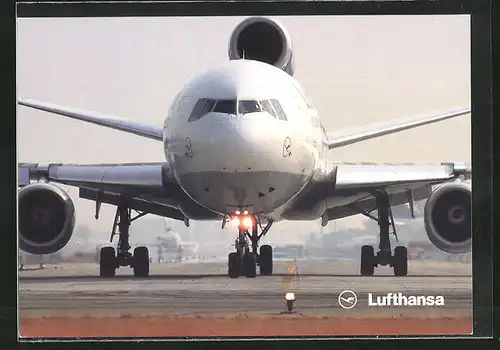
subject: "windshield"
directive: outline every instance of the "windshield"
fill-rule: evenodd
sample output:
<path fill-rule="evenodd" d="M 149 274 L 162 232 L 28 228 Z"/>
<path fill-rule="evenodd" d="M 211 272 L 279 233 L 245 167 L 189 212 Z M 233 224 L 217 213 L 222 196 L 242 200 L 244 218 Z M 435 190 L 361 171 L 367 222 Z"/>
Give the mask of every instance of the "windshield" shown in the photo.
<path fill-rule="evenodd" d="M 213 112 L 223 113 L 232 114 L 236 114 L 236 100 L 218 100 L 213 110 Z"/>
<path fill-rule="evenodd" d="M 258 101 L 250 100 L 240 100 L 238 106 L 238 112 L 239 114 L 243 114 L 259 112 L 263 112 L 263 108 L 262 107 L 259 103 Z"/>

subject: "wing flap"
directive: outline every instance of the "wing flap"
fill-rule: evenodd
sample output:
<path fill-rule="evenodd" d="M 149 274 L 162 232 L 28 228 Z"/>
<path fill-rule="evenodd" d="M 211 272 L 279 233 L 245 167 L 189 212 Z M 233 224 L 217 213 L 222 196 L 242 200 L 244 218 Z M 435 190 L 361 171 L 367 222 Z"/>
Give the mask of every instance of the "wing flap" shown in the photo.
<path fill-rule="evenodd" d="M 328 132 L 327 135 L 328 140 L 327 143 L 329 149 L 332 149 L 352 144 L 386 135 L 430 124 L 449 119 L 468 114 L 472 111 L 469 107 L 445 112 L 429 113 L 415 117 L 402 119 L 393 120 L 388 122 L 370 124 L 362 127 L 358 127 L 341 130 L 337 132 Z"/>
<path fill-rule="evenodd" d="M 376 207 L 376 202 L 374 197 L 368 197 L 367 198 L 355 201 L 352 203 L 346 205 L 329 208 L 325 213 L 329 220 L 334 220 L 350 216 L 359 214 L 360 211 L 368 212 Z M 389 194 L 389 200 L 392 207 L 408 203 L 410 198 L 407 191 L 394 192 L 396 193 Z M 427 198 L 432 192 L 428 186 L 412 189 L 411 193 L 413 201 L 419 201 Z"/>
<path fill-rule="evenodd" d="M 74 119 L 106 127 L 151 139 L 159 141 L 162 141 L 163 137 L 163 132 L 162 128 L 127 119 L 104 115 L 96 112 L 82 110 L 68 107 L 60 106 L 54 104 L 27 99 L 20 99 L 17 104 L 35 109 L 44 111 Z"/>
<path fill-rule="evenodd" d="M 127 201 L 130 208 L 141 212 L 146 212 L 152 214 L 177 220 L 185 220 L 184 214 L 178 209 L 174 207 L 164 205 L 163 203 L 159 203 L 151 200 L 147 200 L 139 198 L 132 198 Z M 93 189 L 85 188 L 79 188 L 79 197 L 82 198 L 94 201 L 98 201 L 117 206 L 120 202 L 120 194 L 105 192 Z"/>

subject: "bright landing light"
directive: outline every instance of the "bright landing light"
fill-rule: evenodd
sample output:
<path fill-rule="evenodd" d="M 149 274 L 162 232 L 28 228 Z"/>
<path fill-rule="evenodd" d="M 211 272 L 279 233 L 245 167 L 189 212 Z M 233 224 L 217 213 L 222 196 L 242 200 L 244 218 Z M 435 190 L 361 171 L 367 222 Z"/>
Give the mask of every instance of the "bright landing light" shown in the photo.
<path fill-rule="evenodd" d="M 251 217 L 247 216 L 242 218 L 238 217 L 234 217 L 231 219 L 231 223 L 236 227 L 238 227 L 244 229 L 248 229 L 252 227 L 253 225 L 253 221 Z"/>
<path fill-rule="evenodd" d="M 248 228 L 252 227 L 252 219 L 249 217 L 245 217 L 242 222 L 244 227 Z"/>
<path fill-rule="evenodd" d="M 287 294 L 286 292 L 285 298 L 287 301 L 291 301 L 295 300 L 295 296 L 294 293 L 288 292 Z"/>

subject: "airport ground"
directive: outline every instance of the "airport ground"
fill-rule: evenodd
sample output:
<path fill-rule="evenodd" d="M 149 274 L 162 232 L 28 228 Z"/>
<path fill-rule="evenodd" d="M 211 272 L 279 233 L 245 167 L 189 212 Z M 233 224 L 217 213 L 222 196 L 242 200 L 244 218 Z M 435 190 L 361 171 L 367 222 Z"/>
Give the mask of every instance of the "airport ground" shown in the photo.
<path fill-rule="evenodd" d="M 130 269 L 120 269 L 114 279 L 98 278 L 98 265 L 89 263 L 48 265 L 43 269 L 28 266 L 19 273 L 19 300 L 20 336 L 25 337 L 103 337 L 168 336 L 173 337 L 335 335 L 434 334 L 469 334 L 472 330 L 471 264 L 457 262 L 410 261 L 408 277 L 394 277 L 390 268 L 377 268 L 375 277 L 359 277 L 357 262 L 300 260 L 295 263 L 288 261 L 275 261 L 275 276 L 258 276 L 254 279 L 247 278 L 229 279 L 226 274 L 226 262 L 188 262 L 151 265 L 151 276 L 143 279 L 134 278 Z M 368 306 L 368 293 L 378 296 L 400 292 L 407 296 L 444 296 L 445 306 L 424 306 L 384 307 Z M 358 297 L 357 305 L 351 309 L 343 309 L 338 302 L 339 293 L 347 289 L 354 291 Z M 294 313 L 286 313 L 285 294 L 288 290 L 295 293 Z"/>

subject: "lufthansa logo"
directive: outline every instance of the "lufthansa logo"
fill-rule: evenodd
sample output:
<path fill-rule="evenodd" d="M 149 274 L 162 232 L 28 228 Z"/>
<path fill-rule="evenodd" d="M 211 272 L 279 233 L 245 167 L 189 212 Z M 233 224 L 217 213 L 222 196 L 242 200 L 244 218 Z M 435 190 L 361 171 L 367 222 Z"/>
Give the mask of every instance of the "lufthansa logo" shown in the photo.
<path fill-rule="evenodd" d="M 291 139 L 288 137 L 286 137 L 284 141 L 283 148 L 283 157 L 290 157 L 291 155 Z"/>
<path fill-rule="evenodd" d="M 190 158 L 194 157 L 193 156 L 193 153 L 191 140 L 188 136 L 185 141 L 185 157 Z"/>
<path fill-rule="evenodd" d="M 357 305 L 357 300 L 358 302 L 357 296 L 353 291 L 349 290 L 344 290 L 339 294 L 338 298 L 338 302 L 341 307 L 345 309 L 350 309 Z"/>

